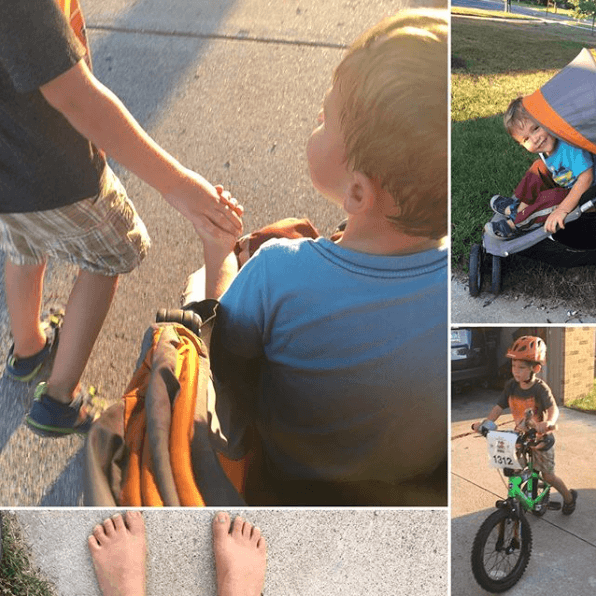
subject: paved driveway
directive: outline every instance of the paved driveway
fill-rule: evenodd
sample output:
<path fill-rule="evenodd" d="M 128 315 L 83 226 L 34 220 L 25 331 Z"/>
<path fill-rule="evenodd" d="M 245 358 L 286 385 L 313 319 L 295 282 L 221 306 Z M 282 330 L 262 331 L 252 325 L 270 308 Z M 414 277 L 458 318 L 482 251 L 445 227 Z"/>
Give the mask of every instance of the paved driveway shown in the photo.
<path fill-rule="evenodd" d="M 593 564 L 596 553 L 596 474 L 594 466 L 596 459 L 596 416 L 562 408 L 557 434 L 556 457 L 557 473 L 569 487 L 577 489 L 579 495 L 576 512 L 571 516 L 564 516 L 558 511 L 550 511 L 541 519 L 530 516 L 533 535 L 533 547 L 529 565 L 520 582 L 509 591 L 508 595 L 548 593 L 552 595 L 581 596 L 594 592 L 596 585 L 596 571 Z M 473 539 L 481 523 L 494 509 L 495 500 L 505 497 L 507 490 L 499 473 L 488 467 L 485 439 L 471 432 L 471 423 L 484 418 L 495 403 L 499 394 L 496 390 L 468 390 L 452 398 L 451 502 L 452 508 L 452 594 L 458 596 L 475 596 L 487 593 L 476 584 L 471 571 L 470 558 Z M 507 413 L 499 419 L 499 423 L 511 421 L 502 428 L 513 428 L 511 416 Z M 553 490 L 553 500 L 561 500 L 559 495 Z"/>

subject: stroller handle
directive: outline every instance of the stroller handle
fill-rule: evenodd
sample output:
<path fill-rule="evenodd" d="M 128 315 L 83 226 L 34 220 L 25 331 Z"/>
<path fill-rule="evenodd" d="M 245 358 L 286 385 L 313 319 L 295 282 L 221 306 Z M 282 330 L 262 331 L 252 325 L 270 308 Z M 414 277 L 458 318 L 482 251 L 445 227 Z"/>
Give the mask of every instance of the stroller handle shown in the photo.
<path fill-rule="evenodd" d="M 595 199 L 593 199 L 586 202 L 579 206 L 580 212 L 580 213 L 584 213 L 590 209 L 596 207 Z"/>

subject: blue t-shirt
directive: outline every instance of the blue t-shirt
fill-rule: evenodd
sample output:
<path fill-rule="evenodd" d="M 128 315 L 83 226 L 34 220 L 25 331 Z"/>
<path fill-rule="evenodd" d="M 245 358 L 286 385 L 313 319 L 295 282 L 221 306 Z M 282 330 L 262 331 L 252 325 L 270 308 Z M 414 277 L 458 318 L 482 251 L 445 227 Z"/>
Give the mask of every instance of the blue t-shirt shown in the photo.
<path fill-rule="evenodd" d="M 245 265 L 221 300 L 220 322 L 225 343 L 232 352 L 245 357 L 265 356 L 260 400 L 257 406 L 257 422 L 266 452 L 273 464 L 291 479 L 352 480 L 380 480 L 397 482 L 432 471 L 446 455 L 447 385 L 447 251 L 433 250 L 406 256 L 380 256 L 349 251 L 324 238 L 268 241 Z"/>
<path fill-rule="evenodd" d="M 593 167 L 593 156 L 589 152 L 572 146 L 559 139 L 554 151 L 551 155 L 540 154 L 545 164 L 551 173 L 554 181 L 558 185 L 565 188 L 572 188 L 580 174 Z"/>

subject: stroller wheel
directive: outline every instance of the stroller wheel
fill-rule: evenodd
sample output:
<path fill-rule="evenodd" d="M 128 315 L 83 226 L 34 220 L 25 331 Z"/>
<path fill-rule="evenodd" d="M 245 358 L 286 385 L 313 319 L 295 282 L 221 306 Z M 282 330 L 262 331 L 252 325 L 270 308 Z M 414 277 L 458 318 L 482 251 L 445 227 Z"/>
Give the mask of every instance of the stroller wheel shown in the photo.
<path fill-rule="evenodd" d="M 502 257 L 494 255 L 492 257 L 491 289 L 491 293 L 496 296 L 500 293 L 501 289 L 501 280 L 502 276 L 501 271 L 501 263 Z"/>
<path fill-rule="evenodd" d="M 483 253 L 482 248 L 479 244 L 475 244 L 471 247 L 469 261 L 469 291 L 471 296 L 474 297 L 478 296 L 481 290 L 482 284 L 482 269 Z"/>

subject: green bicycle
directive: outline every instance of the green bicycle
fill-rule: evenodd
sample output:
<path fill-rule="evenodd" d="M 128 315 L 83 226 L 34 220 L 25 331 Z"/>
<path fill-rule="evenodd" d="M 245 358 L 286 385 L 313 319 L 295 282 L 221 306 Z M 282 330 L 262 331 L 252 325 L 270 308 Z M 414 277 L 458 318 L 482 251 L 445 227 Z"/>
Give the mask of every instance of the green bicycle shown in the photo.
<path fill-rule="evenodd" d="M 529 562 L 532 546 L 532 531 L 526 515 L 529 511 L 536 516 L 543 516 L 548 509 L 561 509 L 561 503 L 550 501 L 550 485 L 544 481 L 540 472 L 534 470 L 533 457 L 534 448 L 545 450 L 554 445 L 554 436 L 550 433 L 538 439 L 536 429 L 530 428 L 524 432 L 508 431 L 497 431 L 497 425 L 491 421 L 484 421 L 478 430 L 488 441 L 491 466 L 500 469 L 508 481 L 508 498 L 496 502 L 496 510 L 481 525 L 474 540 L 471 557 L 472 570 L 476 580 L 485 590 L 495 593 L 504 592 L 517 583 L 525 571 Z"/>

